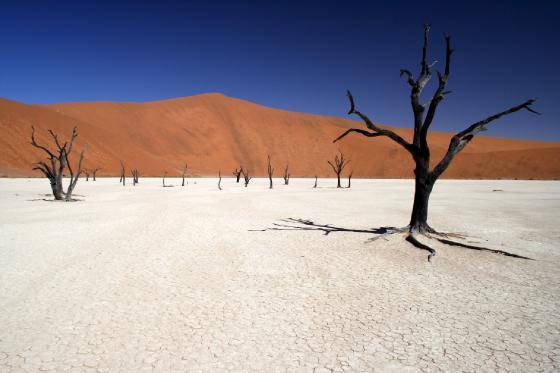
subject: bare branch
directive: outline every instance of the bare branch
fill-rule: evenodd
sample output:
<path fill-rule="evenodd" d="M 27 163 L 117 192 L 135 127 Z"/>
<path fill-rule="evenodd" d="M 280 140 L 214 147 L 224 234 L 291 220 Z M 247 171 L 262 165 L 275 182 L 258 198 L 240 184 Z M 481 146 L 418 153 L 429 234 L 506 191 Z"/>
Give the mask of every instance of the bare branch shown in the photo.
<path fill-rule="evenodd" d="M 50 158 L 54 158 L 55 156 L 49 149 L 44 146 L 40 145 L 36 142 L 35 133 L 35 127 L 33 126 L 31 126 L 32 130 L 31 139 L 31 144 L 35 147 L 40 149 L 44 151 L 48 154 Z"/>
<path fill-rule="evenodd" d="M 479 133 L 486 130 L 486 125 L 506 115 L 525 109 L 531 112 L 536 113 L 530 106 L 536 101 L 533 98 L 523 103 L 501 112 L 488 117 L 485 119 L 473 124 L 466 129 L 454 135 L 450 141 L 449 147 L 447 152 L 441 161 L 436 166 L 431 173 L 430 176 L 434 181 L 445 171 L 455 156 L 457 154 Z"/>
<path fill-rule="evenodd" d="M 333 143 L 334 143 L 345 137 L 347 135 L 352 132 L 356 132 L 368 137 L 373 137 L 382 136 L 381 134 L 373 132 L 369 132 L 365 130 L 352 128 L 344 132 L 344 133 L 334 140 L 333 139 Z"/>

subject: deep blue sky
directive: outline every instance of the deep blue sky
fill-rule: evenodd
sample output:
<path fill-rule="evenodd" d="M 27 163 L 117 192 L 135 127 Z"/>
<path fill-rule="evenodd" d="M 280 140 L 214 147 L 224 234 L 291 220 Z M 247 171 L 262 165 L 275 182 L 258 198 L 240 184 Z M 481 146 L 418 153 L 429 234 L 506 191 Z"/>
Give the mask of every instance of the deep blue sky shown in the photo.
<path fill-rule="evenodd" d="M 318 1 L 314 2 L 265 1 L 251 2 L 108 1 L 34 2 L 21 0 L 3 4 L 0 13 L 0 96 L 28 103 L 110 100 L 123 101 L 146 101 L 211 92 L 218 92 L 276 108 L 345 117 L 348 106 L 344 91 L 351 88 L 360 109 L 376 121 L 408 128 L 412 123 L 408 85 L 399 76 L 400 67 L 418 71 L 423 23 L 432 23 L 430 58 L 443 61 L 443 32 L 450 32 L 455 50 L 449 87 L 453 92 L 443 103 L 432 127 L 439 130 L 459 130 L 475 121 L 532 97 L 539 98 L 535 106 L 544 115 L 536 116 L 524 111 L 492 124 L 487 135 L 560 141 L 560 51 L 559 6 L 552 1 L 385 2 Z"/>

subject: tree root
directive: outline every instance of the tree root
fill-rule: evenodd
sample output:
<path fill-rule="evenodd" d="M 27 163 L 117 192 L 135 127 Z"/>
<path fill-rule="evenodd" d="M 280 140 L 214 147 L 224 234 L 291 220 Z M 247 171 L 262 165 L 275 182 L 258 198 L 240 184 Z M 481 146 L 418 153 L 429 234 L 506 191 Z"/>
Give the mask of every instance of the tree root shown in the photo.
<path fill-rule="evenodd" d="M 411 233 L 407 235 L 406 240 L 416 247 L 427 251 L 431 253 L 428 256 L 428 262 L 431 262 L 432 258 L 433 257 L 437 254 L 436 250 L 422 243 L 416 239 L 415 234 Z"/>

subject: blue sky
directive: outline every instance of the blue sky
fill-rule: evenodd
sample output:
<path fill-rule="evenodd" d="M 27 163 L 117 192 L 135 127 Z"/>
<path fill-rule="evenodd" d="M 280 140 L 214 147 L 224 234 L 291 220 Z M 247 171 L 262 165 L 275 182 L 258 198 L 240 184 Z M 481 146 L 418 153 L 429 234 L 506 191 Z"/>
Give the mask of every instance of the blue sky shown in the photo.
<path fill-rule="evenodd" d="M 534 97 L 538 99 L 534 107 L 544 115 L 538 116 L 525 112 L 515 114 L 492 124 L 486 135 L 560 141 L 560 115 L 558 66 L 560 57 L 558 19 L 559 6 L 554 2 L 484 1 L 382 2 L 325 1 L 273 2 L 97 1 L 93 2 L 20 1 L 2 5 L 0 16 L 0 96 L 27 103 L 48 103 L 74 101 L 146 101 L 211 92 L 217 92 L 276 108 L 345 117 L 347 109 L 346 89 L 352 90 L 359 108 L 376 121 L 408 128 L 412 123 L 408 85 L 399 76 L 400 67 L 418 71 L 423 23 L 432 24 L 430 59 L 443 60 L 444 32 L 451 34 L 455 52 L 448 86 L 453 92 L 441 105 L 432 129 L 455 131 L 489 115 Z"/>

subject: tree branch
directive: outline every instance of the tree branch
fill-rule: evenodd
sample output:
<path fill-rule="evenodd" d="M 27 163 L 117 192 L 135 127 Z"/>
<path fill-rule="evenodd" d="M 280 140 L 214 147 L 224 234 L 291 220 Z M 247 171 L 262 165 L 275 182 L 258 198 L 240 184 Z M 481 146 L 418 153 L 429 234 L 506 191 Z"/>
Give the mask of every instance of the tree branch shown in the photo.
<path fill-rule="evenodd" d="M 51 159 L 55 157 L 55 156 L 49 149 L 44 146 L 40 145 L 36 142 L 35 135 L 35 127 L 31 125 L 32 129 L 31 140 L 31 144 L 35 147 L 40 149 L 44 151 L 48 154 Z"/>
<path fill-rule="evenodd" d="M 486 130 L 486 125 L 502 117 L 518 111 L 524 109 L 536 114 L 540 114 L 530 107 L 535 101 L 535 99 L 530 99 L 523 103 L 501 112 L 488 117 L 485 119 L 473 124 L 464 130 L 458 133 L 451 138 L 448 150 L 443 158 L 434 168 L 430 174 L 430 177 L 434 180 L 438 178 L 447 168 L 455 156 L 479 133 Z"/>
<path fill-rule="evenodd" d="M 384 136 L 388 137 L 402 146 L 412 154 L 416 151 L 414 146 L 392 131 L 390 130 L 381 128 L 375 125 L 367 116 L 356 110 L 354 100 L 352 95 L 350 91 L 347 91 L 347 95 L 350 102 L 350 108 L 348 114 L 354 114 L 360 117 L 365 123 L 368 129 L 369 129 L 377 134 L 376 136 Z M 366 136 L 371 137 L 375 136 L 367 135 L 363 132 L 351 130 L 340 136 L 337 140 L 343 137 L 350 132 L 358 132 Z"/>
<path fill-rule="evenodd" d="M 381 136 L 381 134 L 373 132 L 373 133 L 362 129 L 358 129 L 352 128 L 344 132 L 344 133 L 334 140 L 333 139 L 333 143 L 337 142 L 338 141 L 347 135 L 352 132 L 356 132 L 368 137 L 374 137 Z"/>

